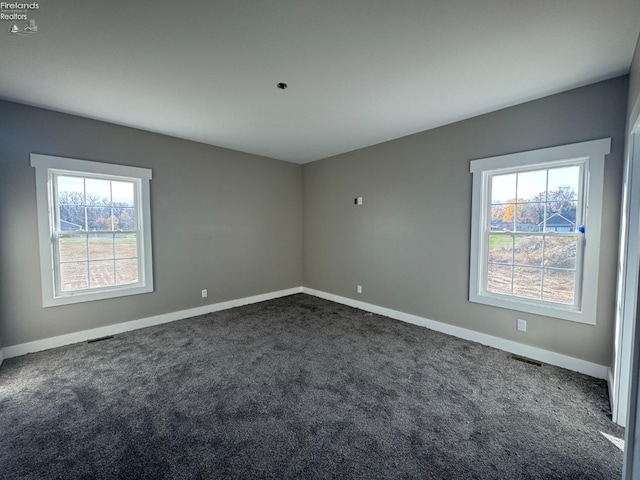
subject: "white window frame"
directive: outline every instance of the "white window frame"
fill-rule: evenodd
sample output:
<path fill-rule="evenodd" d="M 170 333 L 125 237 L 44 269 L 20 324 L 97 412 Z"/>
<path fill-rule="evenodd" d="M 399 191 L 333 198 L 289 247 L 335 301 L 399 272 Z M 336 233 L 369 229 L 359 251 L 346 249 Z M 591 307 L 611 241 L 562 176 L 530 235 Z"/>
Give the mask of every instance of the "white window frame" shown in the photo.
<path fill-rule="evenodd" d="M 475 160 L 470 161 L 470 170 L 473 176 L 469 296 L 469 301 L 498 307 L 593 325 L 597 324 L 596 319 L 601 222 L 605 156 L 610 153 L 611 138 L 590 141 Z M 583 244 L 583 264 L 577 266 L 578 272 L 576 278 L 579 298 L 575 306 L 534 300 L 530 301 L 526 298 L 494 294 L 486 291 L 486 285 L 488 258 L 488 247 L 485 233 L 488 223 L 488 218 L 491 201 L 489 180 L 492 175 L 530 169 L 554 167 L 573 162 L 584 164 L 585 172 L 583 225 L 586 227 Z"/>
<path fill-rule="evenodd" d="M 40 253 L 41 279 L 43 306 L 48 307 L 71 304 L 152 292 L 153 288 L 150 195 L 150 181 L 153 173 L 150 169 L 118 165 L 46 155 L 31 153 L 30 158 L 31 166 L 35 168 L 36 188 L 36 199 Z M 139 280 L 136 284 L 120 285 L 75 291 L 59 292 L 56 287 L 56 278 L 59 268 L 55 245 L 55 194 L 54 177 L 61 174 L 118 180 L 134 181 L 136 198 L 139 235 L 138 242 L 138 272 Z"/>

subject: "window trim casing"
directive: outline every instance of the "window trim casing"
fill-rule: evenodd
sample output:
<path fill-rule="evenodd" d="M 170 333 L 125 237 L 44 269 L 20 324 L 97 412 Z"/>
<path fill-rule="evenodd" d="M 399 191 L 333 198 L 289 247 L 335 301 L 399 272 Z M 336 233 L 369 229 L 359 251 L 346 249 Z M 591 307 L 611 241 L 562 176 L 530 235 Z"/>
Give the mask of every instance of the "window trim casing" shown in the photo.
<path fill-rule="evenodd" d="M 469 295 L 469 301 L 513 310 L 594 325 L 596 321 L 601 224 L 605 156 L 610 153 L 611 138 L 596 140 L 479 159 L 470 161 L 470 171 L 473 175 L 472 196 Z M 487 294 L 484 290 L 484 281 L 486 257 L 483 230 L 486 219 L 485 201 L 489 192 L 488 177 L 497 171 L 538 166 L 542 168 L 559 161 L 573 160 L 586 159 L 585 195 L 584 199 L 585 217 L 583 222 L 586 227 L 582 270 L 581 297 L 578 308 L 549 303 L 531 302 L 523 298 L 513 297 L 509 298 Z"/>
<path fill-rule="evenodd" d="M 30 154 L 30 165 L 35 168 L 36 188 L 36 201 L 40 258 L 40 265 L 43 307 L 58 306 L 153 292 L 153 278 L 151 228 L 150 183 L 152 176 L 151 169 L 112 164 L 32 153 Z M 126 285 L 103 288 L 93 291 L 69 292 L 61 295 L 56 293 L 55 243 L 53 239 L 55 217 L 54 186 L 51 181 L 53 172 L 121 177 L 138 179 L 140 184 L 138 221 L 140 222 L 140 257 L 143 266 L 139 271 L 142 280 L 133 286 Z"/>

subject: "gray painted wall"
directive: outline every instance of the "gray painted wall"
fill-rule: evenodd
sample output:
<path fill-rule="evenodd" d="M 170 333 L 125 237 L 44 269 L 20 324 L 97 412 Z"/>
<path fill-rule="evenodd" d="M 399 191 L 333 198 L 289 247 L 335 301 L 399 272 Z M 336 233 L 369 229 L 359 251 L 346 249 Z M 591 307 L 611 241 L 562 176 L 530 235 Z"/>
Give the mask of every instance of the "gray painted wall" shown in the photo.
<path fill-rule="evenodd" d="M 58 335 L 293 287 L 301 286 L 301 166 L 106 123 L 7 102 L 0 102 L 0 334 L 4 347 Z M 34 171 L 29 164 L 31 152 L 152 168 L 151 194 L 155 293 L 46 309 L 42 307 L 38 253 Z M 203 287 L 210 291 L 207 299 L 200 298 Z"/>
<path fill-rule="evenodd" d="M 628 84 L 626 76 L 563 93 L 396 140 L 303 165 L 303 284 L 308 287 L 512 340 L 604 365 L 610 364 L 614 323 L 614 312 L 622 169 Z M 612 137 L 612 152 L 606 163 L 597 325 L 591 326 L 472 303 L 468 299 L 471 193 L 470 160 L 503 154 L 596 139 Z M 528 332 L 523 334 L 516 331 L 516 318 L 528 319 Z M 359 207 L 352 204 L 355 196 L 364 196 L 364 205 Z M 356 284 L 363 284 L 363 294 L 356 294 Z"/>

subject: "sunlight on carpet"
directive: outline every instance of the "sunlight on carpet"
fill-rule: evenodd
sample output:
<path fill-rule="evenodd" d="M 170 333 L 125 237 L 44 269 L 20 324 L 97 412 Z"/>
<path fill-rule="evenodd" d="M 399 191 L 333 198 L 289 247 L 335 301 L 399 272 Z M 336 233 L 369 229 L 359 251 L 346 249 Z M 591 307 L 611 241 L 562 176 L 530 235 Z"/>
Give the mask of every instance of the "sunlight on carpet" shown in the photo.
<path fill-rule="evenodd" d="M 604 432 L 600 431 L 602 435 L 619 449 L 624 452 L 624 449 L 625 443 L 624 439 L 608 434 Z"/>

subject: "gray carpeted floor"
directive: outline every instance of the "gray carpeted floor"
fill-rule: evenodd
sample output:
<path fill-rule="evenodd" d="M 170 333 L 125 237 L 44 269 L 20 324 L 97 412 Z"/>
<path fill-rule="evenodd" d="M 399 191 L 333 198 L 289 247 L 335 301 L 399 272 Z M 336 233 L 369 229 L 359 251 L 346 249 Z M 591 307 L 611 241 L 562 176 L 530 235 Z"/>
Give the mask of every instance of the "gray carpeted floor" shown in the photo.
<path fill-rule="evenodd" d="M 100 342 L 79 344 L 8 360 L 0 367 L 0 477 L 7 479 L 132 479 L 301 478 L 548 479 L 618 479 L 621 473 L 622 453 L 602 433 L 622 438 L 623 430 L 610 422 L 606 382 L 546 365 L 540 367 L 512 360 L 507 353 L 302 294 L 127 333 Z"/>

